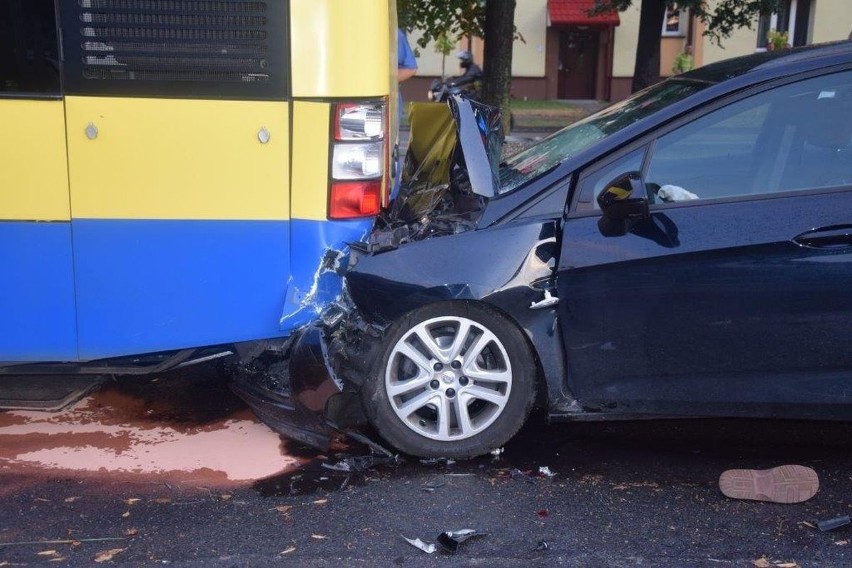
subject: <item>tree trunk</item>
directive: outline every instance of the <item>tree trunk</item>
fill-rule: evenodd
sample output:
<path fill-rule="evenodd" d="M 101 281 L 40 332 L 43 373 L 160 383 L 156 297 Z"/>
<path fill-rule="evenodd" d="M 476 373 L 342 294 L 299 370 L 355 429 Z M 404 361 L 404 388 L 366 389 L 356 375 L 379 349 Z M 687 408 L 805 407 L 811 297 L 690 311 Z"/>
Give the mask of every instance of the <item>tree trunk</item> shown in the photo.
<path fill-rule="evenodd" d="M 516 0 L 487 0 L 485 10 L 484 37 L 484 62 L 482 88 L 482 100 L 487 104 L 500 107 L 503 113 L 504 132 L 509 132 L 511 107 L 510 100 L 513 43 L 514 35 L 514 16 L 516 4 Z"/>
<path fill-rule="evenodd" d="M 644 0 L 641 6 L 639 33 L 632 85 L 632 91 L 636 92 L 659 81 L 661 32 L 663 19 L 665 14 L 666 4 L 665 0 Z"/>

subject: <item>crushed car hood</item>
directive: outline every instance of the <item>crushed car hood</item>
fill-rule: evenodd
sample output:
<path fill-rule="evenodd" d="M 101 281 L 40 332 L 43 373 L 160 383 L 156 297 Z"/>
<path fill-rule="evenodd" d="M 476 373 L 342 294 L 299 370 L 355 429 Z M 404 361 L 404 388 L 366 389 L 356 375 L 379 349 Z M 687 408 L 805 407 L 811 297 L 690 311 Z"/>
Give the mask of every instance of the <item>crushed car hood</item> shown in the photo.
<path fill-rule="evenodd" d="M 502 146 L 500 110 L 459 96 L 454 96 L 446 103 L 412 103 L 410 114 L 411 137 L 403 169 L 400 190 L 390 205 L 378 218 L 368 242 L 361 245 L 370 253 L 395 248 L 404 243 L 442 235 L 454 234 L 474 229 L 488 200 L 497 195 L 499 188 L 499 168 Z"/>

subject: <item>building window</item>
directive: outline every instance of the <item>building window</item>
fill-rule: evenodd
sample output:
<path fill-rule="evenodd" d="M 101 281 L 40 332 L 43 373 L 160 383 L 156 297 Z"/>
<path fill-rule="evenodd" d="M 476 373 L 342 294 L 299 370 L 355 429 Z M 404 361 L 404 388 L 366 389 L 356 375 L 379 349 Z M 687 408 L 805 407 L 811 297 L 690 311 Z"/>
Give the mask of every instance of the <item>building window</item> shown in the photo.
<path fill-rule="evenodd" d="M 666 9 L 662 29 L 662 36 L 686 36 L 688 17 L 687 10 L 676 3 Z"/>
<path fill-rule="evenodd" d="M 768 42 L 767 35 L 771 30 L 788 33 L 788 44 L 794 46 L 807 45 L 810 41 L 810 24 L 813 0 L 782 0 L 776 12 L 761 15 L 758 22 L 757 47 L 760 50 L 766 49 Z"/>

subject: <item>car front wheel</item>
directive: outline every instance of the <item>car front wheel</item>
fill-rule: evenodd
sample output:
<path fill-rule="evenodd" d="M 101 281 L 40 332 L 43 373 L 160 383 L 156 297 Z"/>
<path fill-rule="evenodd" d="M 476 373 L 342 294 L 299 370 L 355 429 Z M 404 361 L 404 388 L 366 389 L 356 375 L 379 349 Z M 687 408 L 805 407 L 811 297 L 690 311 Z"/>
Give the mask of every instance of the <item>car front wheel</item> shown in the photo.
<path fill-rule="evenodd" d="M 431 305 L 414 311 L 391 327 L 383 351 L 361 393 L 367 417 L 382 436 L 398 449 L 415 456 L 465 458 L 483 454 L 501 446 L 517 432 L 527 418 L 535 397 L 536 381 L 535 365 L 526 338 L 514 324 L 493 310 L 476 304 L 455 302 Z"/>

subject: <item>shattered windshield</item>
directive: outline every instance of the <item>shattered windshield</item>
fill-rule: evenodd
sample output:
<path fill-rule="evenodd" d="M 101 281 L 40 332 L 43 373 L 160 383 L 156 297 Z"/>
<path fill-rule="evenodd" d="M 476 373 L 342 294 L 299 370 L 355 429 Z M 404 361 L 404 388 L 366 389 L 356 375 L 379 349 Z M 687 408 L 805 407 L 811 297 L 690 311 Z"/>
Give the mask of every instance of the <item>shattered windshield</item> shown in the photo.
<path fill-rule="evenodd" d="M 538 143 L 506 159 L 500 169 L 500 193 L 510 192 L 552 169 L 568 158 L 587 148 L 596 142 L 650 115 L 707 87 L 712 83 L 685 80 L 669 80 L 651 87 L 628 99 L 610 106 L 603 110 L 557 132 Z"/>

